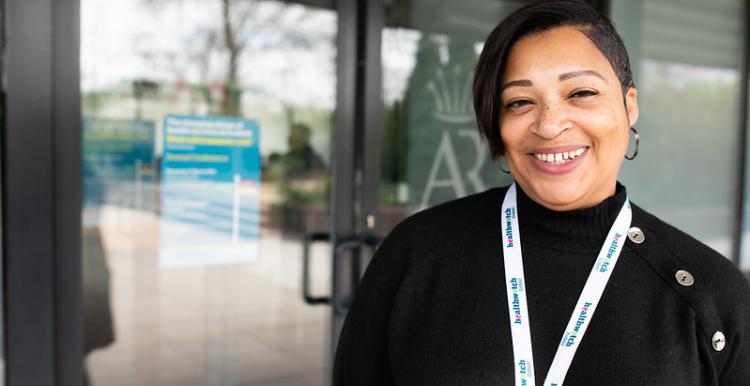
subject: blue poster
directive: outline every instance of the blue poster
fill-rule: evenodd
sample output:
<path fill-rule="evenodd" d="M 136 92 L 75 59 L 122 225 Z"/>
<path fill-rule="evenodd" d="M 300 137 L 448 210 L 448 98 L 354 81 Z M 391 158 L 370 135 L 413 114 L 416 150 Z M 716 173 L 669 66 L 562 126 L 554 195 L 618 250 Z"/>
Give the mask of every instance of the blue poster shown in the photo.
<path fill-rule="evenodd" d="M 83 122 L 83 204 L 85 208 L 94 208 L 104 205 L 110 205 L 140 209 L 153 209 L 155 205 L 153 190 L 154 128 L 154 121 L 84 117 Z"/>
<path fill-rule="evenodd" d="M 160 242 L 160 266 L 166 267 L 209 265 L 250 262 L 256 260 L 259 234 L 259 211 L 261 170 L 259 144 L 259 126 L 256 121 L 230 117 L 169 115 L 164 117 L 163 132 L 163 143 Z"/>

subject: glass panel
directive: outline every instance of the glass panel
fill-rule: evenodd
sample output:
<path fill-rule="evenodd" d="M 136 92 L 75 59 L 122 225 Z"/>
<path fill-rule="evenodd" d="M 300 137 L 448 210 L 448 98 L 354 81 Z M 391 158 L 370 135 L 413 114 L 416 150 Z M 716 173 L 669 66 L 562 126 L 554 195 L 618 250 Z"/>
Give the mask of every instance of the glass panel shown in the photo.
<path fill-rule="evenodd" d="M 709 2 L 694 0 L 669 1 L 642 0 L 611 3 L 612 18 L 629 51 L 639 95 L 640 118 L 637 124 L 641 139 L 639 156 L 633 161 L 626 161 L 621 171 L 621 179 L 628 188 L 633 201 L 670 223 L 698 238 L 726 256 L 730 256 L 734 212 L 738 131 L 741 51 L 743 31 L 744 2 L 739 0 L 724 0 Z"/>
<path fill-rule="evenodd" d="M 89 384 L 105 386 L 128 385 L 323 385 L 329 352 L 329 309 L 305 304 L 301 295 L 302 240 L 305 234 L 328 231 L 331 136 L 335 98 L 335 68 L 337 17 L 331 2 L 160 0 L 125 1 L 81 0 L 81 14 L 84 193 L 83 226 L 85 366 Z M 328 294 L 330 285 L 330 247 L 324 243 L 312 245 L 312 287 L 314 294 Z"/>
<path fill-rule="evenodd" d="M 521 5 L 523 1 L 476 0 L 468 2 L 414 0 L 387 2 L 386 27 L 382 33 L 382 52 L 385 123 L 381 164 L 380 208 L 379 234 L 386 234 L 398 222 L 412 212 L 450 200 L 512 182 L 510 176 L 501 172 L 500 167 L 489 160 L 489 151 L 480 138 L 474 116 L 471 89 L 474 67 L 484 41 L 497 22 Z"/>

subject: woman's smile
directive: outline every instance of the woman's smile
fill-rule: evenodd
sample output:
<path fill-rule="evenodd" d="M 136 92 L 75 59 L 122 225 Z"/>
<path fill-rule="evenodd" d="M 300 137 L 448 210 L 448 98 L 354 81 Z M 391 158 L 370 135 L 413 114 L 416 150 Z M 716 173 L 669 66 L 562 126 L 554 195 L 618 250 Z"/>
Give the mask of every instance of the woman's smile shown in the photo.
<path fill-rule="evenodd" d="M 562 174 L 570 172 L 583 162 L 587 154 L 588 146 L 576 145 L 567 145 L 565 146 L 551 147 L 535 149 L 528 154 L 533 164 L 542 172 L 552 174 Z"/>

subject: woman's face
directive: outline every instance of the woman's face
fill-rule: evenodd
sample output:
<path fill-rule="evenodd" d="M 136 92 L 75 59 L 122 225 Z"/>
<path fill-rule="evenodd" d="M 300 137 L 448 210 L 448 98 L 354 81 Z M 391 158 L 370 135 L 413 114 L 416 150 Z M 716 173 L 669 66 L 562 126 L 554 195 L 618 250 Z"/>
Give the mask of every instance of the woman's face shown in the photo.
<path fill-rule="evenodd" d="M 501 106 L 500 118 L 501 136 L 505 149 L 504 155 L 511 173 L 524 192 L 537 202 L 551 209 L 561 211 L 593 206 L 615 193 L 618 170 L 627 150 L 630 126 L 634 125 L 638 117 L 637 92 L 634 88 L 628 89 L 624 97 L 619 79 L 606 58 L 583 33 L 572 27 L 561 27 L 523 37 L 512 46 L 501 82 Z"/>

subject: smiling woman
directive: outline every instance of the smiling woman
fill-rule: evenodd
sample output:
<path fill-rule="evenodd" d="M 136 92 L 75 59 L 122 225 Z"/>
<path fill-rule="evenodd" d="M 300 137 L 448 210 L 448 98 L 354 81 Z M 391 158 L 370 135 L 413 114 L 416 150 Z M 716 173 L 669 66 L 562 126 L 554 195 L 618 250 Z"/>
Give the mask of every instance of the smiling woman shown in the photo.
<path fill-rule="evenodd" d="M 573 27 L 559 27 L 521 38 L 511 49 L 502 79 L 499 121 L 505 157 L 514 179 L 532 199 L 552 209 L 565 210 L 592 206 L 614 194 L 617 172 L 627 150 L 629 127 L 635 124 L 638 118 L 637 91 L 633 86 L 625 88 L 625 96 L 617 75 L 607 59 L 584 33 Z"/>
<path fill-rule="evenodd" d="M 349 385 L 419 384 L 614 385 L 741 385 L 750 382 L 750 288 L 736 267 L 713 250 L 633 204 L 617 176 L 627 148 L 640 112 L 626 49 L 609 21 L 581 0 L 538 1 L 521 8 L 502 21 L 488 37 L 476 68 L 473 91 L 477 122 L 494 158 L 504 157 L 515 183 L 454 201 L 420 212 L 399 224 L 380 247 L 361 282 L 340 337 L 334 370 L 334 384 Z"/>

